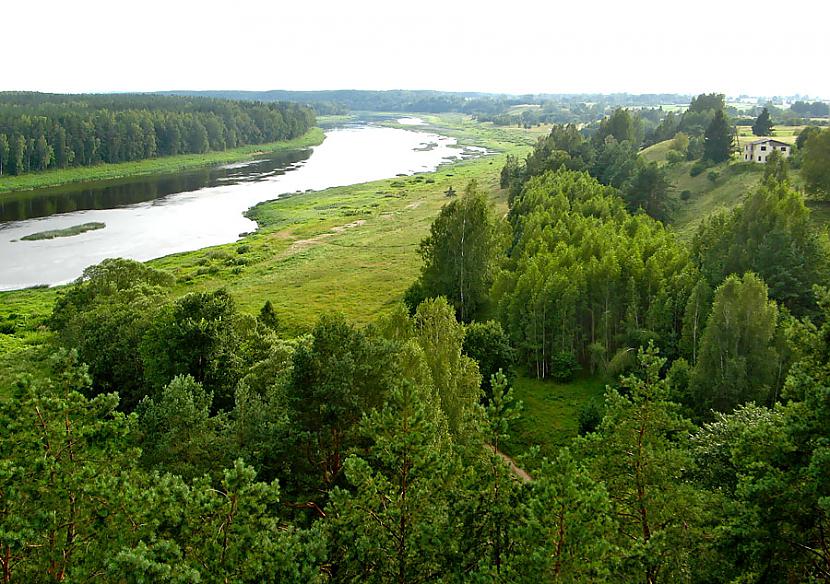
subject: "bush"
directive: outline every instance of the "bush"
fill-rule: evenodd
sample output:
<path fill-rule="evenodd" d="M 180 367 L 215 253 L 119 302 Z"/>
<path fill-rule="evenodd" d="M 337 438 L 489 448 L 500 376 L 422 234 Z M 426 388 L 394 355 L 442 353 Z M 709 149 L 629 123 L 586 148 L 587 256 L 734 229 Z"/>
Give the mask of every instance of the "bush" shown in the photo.
<path fill-rule="evenodd" d="M 681 192 L 680 196 L 681 200 L 686 201 L 690 200 L 691 194 L 692 194 L 690 190 L 686 189 Z"/>
<path fill-rule="evenodd" d="M 510 344 L 509 338 L 499 323 L 494 320 L 481 323 L 475 322 L 466 327 L 462 346 L 464 353 L 476 361 L 482 376 L 481 386 L 484 393 L 484 399 L 488 404 L 492 396 L 492 387 L 491 380 L 493 375 L 500 371 L 507 377 L 508 384 L 512 384 L 514 376 L 513 372 L 516 358 L 515 352 Z"/>
<path fill-rule="evenodd" d="M 550 373 L 552 378 L 559 382 L 570 382 L 581 368 L 574 354 L 569 352 L 561 352 L 554 356 L 551 362 L 551 368 Z"/>
<path fill-rule="evenodd" d="M 579 435 L 583 436 L 596 430 L 602 421 L 604 414 L 604 404 L 600 401 L 596 400 L 592 400 L 585 405 L 580 411 L 579 416 Z"/>
<path fill-rule="evenodd" d="M 665 158 L 667 163 L 670 165 L 674 165 L 684 161 L 685 159 L 685 155 L 678 151 L 674 150 L 669 150 L 666 154 Z"/>
<path fill-rule="evenodd" d="M 708 180 L 712 183 L 716 183 L 720 175 L 719 172 L 715 171 L 710 171 L 707 176 Z"/>
<path fill-rule="evenodd" d="M 703 173 L 706 169 L 710 167 L 710 162 L 703 160 L 699 160 L 694 163 L 690 169 L 690 176 L 695 177 Z"/>

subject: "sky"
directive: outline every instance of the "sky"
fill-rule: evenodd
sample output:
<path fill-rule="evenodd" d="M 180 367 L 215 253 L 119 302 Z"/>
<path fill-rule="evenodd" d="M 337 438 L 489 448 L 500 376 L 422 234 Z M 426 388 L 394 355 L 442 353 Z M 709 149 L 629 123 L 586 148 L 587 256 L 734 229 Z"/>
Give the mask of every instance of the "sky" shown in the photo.
<path fill-rule="evenodd" d="M 799 95 L 830 98 L 830 2 L 824 0 L 769 1 L 765 0 L 572 0 L 566 1 L 420 0 L 416 1 L 324 0 L 199 0 L 0 0 L 0 33 L 4 56 L 0 77 L 0 90 L 30 90 L 54 92 L 102 92 L 229 89 L 253 90 L 386 89 L 424 89 L 510 93 L 686 93 L 717 92 L 758 96 Z"/>

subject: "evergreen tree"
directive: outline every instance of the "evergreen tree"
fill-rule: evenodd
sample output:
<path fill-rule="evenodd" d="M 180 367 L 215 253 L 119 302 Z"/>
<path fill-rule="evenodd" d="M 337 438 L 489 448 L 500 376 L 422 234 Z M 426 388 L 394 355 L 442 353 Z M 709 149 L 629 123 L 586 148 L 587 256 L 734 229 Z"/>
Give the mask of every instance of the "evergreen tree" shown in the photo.
<path fill-rule="evenodd" d="M 729 159 L 731 155 L 733 147 L 733 137 L 732 132 L 725 115 L 722 110 L 718 110 L 706 130 L 704 138 L 704 159 L 717 163 L 725 161 Z"/>
<path fill-rule="evenodd" d="M 773 126 L 768 109 L 765 107 L 762 112 L 755 121 L 752 127 L 753 134 L 757 136 L 770 136 L 772 132 Z"/>

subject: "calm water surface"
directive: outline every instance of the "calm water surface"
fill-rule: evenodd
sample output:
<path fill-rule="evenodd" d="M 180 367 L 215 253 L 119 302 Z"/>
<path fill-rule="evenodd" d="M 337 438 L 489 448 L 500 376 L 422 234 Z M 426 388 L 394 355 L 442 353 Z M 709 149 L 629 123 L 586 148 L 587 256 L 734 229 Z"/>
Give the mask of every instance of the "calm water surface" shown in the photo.
<path fill-rule="evenodd" d="M 124 257 L 142 261 L 184 251 L 235 241 L 241 233 L 253 231 L 257 225 L 242 214 L 257 203 L 278 198 L 282 194 L 360 183 L 394 176 L 434 170 L 440 163 L 463 156 L 454 139 L 436 134 L 372 126 L 328 130 L 323 144 L 312 149 L 278 154 L 244 163 L 165 176 L 145 177 L 81 187 L 42 190 L 25 198 L 25 202 L 8 204 L 0 209 L 0 282 L 0 291 L 42 284 L 52 285 L 71 281 L 80 275 L 84 268 L 108 257 Z M 22 236 L 47 230 L 61 229 L 88 222 L 105 222 L 106 228 L 70 237 L 36 241 L 19 241 Z"/>

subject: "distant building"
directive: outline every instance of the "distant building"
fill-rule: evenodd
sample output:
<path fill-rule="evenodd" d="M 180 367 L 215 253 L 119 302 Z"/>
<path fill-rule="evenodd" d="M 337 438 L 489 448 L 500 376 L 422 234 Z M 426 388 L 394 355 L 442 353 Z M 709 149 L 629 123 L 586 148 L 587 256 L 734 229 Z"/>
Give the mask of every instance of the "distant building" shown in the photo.
<path fill-rule="evenodd" d="M 791 149 L 791 145 L 771 138 L 762 138 L 745 145 L 743 150 L 744 160 L 763 164 L 767 162 L 767 158 L 770 153 L 777 150 L 783 158 L 789 157 Z"/>

